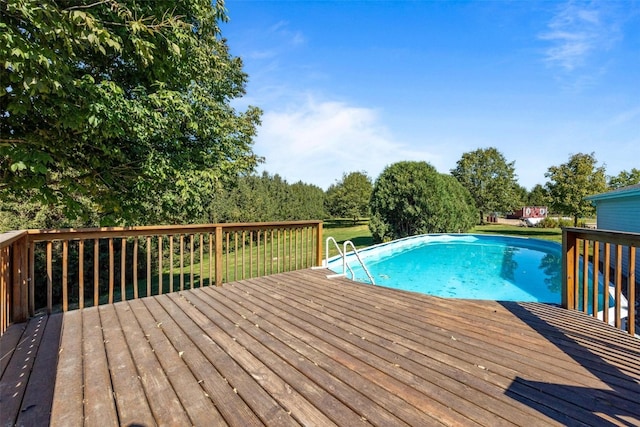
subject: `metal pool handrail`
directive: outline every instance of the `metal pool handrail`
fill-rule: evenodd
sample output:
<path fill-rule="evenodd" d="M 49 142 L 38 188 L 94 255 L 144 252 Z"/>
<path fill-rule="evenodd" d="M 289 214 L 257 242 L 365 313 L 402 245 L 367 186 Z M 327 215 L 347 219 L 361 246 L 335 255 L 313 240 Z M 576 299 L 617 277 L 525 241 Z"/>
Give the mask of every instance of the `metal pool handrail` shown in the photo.
<path fill-rule="evenodd" d="M 354 274 L 350 266 L 346 263 L 344 254 L 337 242 L 332 236 L 328 236 L 325 242 L 325 252 L 324 267 L 328 267 L 329 253 L 329 242 L 332 241 L 336 249 L 343 260 L 343 273 L 339 274 L 331 275 L 326 276 L 329 278 L 334 277 L 339 277 L 346 276 L 346 269 L 348 268 L 351 273 L 353 279 Z"/>
<path fill-rule="evenodd" d="M 336 240 L 331 236 L 326 239 L 325 248 L 325 266 L 328 266 L 329 252 L 329 243 L 331 240 L 334 244 L 339 254 L 342 258 L 343 264 L 343 272 L 340 274 L 328 275 L 327 278 L 335 277 L 339 277 L 346 276 L 346 270 L 348 269 L 351 274 L 351 278 L 354 279 L 355 275 L 353 271 L 349 265 L 346 259 L 347 250 L 347 246 L 351 246 L 353 254 L 355 255 L 360 264 L 367 275 L 372 285 L 375 285 L 375 281 L 364 263 L 352 241 L 348 240 L 343 243 L 343 249 L 341 250 Z"/>

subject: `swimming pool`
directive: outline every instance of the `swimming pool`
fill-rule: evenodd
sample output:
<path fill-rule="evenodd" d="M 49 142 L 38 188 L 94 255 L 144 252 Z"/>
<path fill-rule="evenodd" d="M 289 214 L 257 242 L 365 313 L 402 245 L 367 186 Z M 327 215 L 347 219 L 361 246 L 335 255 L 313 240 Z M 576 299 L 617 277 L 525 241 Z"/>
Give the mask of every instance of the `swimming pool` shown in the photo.
<path fill-rule="evenodd" d="M 560 304 L 561 300 L 561 244 L 537 239 L 490 235 L 456 234 L 436 234 L 416 236 L 370 247 L 358 252 L 378 285 L 445 297 L 507 301 L 528 301 Z M 352 253 L 346 259 L 353 272 L 353 280 L 368 282 L 368 277 Z M 326 265 L 338 274 L 342 272 L 342 258 L 334 257 Z"/>

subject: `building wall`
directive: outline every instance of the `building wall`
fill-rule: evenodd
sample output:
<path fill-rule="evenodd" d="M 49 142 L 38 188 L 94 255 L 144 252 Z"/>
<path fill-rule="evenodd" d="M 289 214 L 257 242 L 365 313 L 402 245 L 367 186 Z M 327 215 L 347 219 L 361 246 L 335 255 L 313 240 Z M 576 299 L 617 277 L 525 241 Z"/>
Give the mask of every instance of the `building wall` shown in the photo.
<path fill-rule="evenodd" d="M 609 230 L 640 233 L 640 195 L 623 197 L 603 199 L 604 200 L 595 200 L 597 212 L 597 228 L 603 230 Z M 623 250 L 623 274 L 628 275 L 628 252 L 626 246 Z M 640 270 L 640 255 L 637 251 L 636 256 L 636 275 Z M 615 263 L 615 253 L 612 247 L 612 263 Z"/>
<path fill-rule="evenodd" d="M 596 202 L 597 212 L 597 223 L 598 229 L 632 232 L 640 233 L 640 196 L 636 197 L 629 197 L 625 198 L 600 200 Z"/>

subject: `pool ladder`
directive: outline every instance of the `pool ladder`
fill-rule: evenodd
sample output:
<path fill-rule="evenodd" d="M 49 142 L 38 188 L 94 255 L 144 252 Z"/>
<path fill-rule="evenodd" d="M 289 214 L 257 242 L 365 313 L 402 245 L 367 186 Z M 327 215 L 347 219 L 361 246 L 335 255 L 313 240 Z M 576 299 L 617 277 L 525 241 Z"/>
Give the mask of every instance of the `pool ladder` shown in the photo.
<path fill-rule="evenodd" d="M 353 271 L 346 259 L 347 251 L 347 247 L 350 246 L 354 255 L 359 262 L 367 276 L 371 284 L 375 286 L 375 281 L 364 263 L 352 241 L 348 240 L 344 242 L 342 250 L 335 239 L 331 236 L 326 239 L 325 250 L 325 262 L 324 260 L 325 268 L 328 264 L 329 254 L 329 243 L 333 242 L 335 247 L 342 258 L 343 264 L 343 269 L 342 273 L 328 275 L 327 278 L 340 277 L 346 277 L 347 269 L 350 273 L 353 281 L 355 276 Z"/>

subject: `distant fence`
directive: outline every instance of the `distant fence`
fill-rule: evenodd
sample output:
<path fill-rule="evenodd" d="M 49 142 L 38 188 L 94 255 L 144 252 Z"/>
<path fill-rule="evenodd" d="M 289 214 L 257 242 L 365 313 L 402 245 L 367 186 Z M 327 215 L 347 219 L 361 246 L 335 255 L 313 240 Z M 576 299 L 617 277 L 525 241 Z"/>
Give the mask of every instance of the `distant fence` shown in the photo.
<path fill-rule="evenodd" d="M 635 305 L 637 296 L 636 271 L 636 250 L 640 245 L 640 234 L 613 231 L 563 227 L 563 271 L 562 304 L 565 308 L 589 312 L 605 321 L 625 330 L 633 336 L 636 332 L 636 320 Z M 625 264 L 623 269 L 623 259 Z"/>
<path fill-rule="evenodd" d="M 12 323 L 23 320 L 40 310 L 52 311 L 64 311 L 204 286 L 217 285 L 231 281 L 322 265 L 322 221 L 291 221 L 285 222 L 101 228 L 16 231 L 0 234 L 0 291 L 1 295 L 0 334 Z"/>

